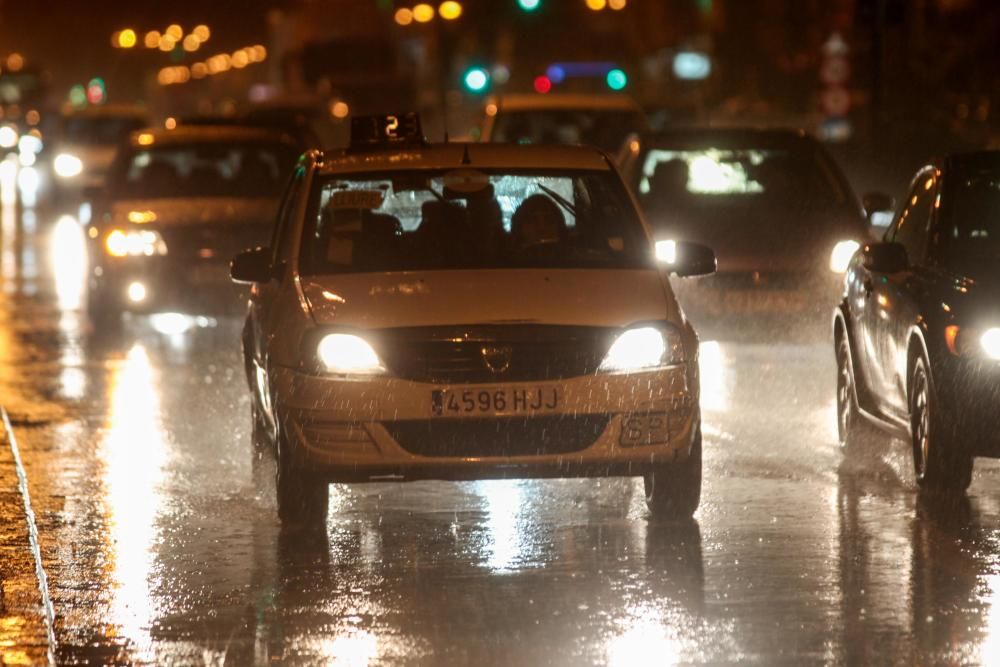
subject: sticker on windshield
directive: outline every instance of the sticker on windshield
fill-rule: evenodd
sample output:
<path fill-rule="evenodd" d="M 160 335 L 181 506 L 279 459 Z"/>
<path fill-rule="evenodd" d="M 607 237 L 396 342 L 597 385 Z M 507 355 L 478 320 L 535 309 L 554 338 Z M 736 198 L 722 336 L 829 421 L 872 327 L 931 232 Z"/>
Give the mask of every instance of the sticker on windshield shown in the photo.
<path fill-rule="evenodd" d="M 384 200 L 384 192 L 377 190 L 338 190 L 333 192 L 329 201 L 327 207 L 331 209 L 367 209 L 371 210 L 380 208 Z"/>

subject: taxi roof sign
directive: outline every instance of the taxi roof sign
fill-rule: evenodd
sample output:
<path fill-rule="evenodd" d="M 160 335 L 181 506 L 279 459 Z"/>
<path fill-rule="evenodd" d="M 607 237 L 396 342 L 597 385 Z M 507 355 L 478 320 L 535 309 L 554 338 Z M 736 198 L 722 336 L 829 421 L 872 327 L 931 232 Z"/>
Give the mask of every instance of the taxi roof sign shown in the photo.
<path fill-rule="evenodd" d="M 353 117 L 351 121 L 350 146 L 353 149 L 392 147 L 426 144 L 426 140 L 423 134 L 419 114 L 414 111 L 400 114 L 391 114 Z"/>

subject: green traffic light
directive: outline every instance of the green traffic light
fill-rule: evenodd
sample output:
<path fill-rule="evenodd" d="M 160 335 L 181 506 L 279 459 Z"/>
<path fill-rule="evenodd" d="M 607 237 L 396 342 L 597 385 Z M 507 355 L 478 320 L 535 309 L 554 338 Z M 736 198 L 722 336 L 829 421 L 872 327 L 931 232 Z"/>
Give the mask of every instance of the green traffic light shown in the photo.
<path fill-rule="evenodd" d="M 489 76 L 485 69 L 478 67 L 474 67 L 467 70 L 463 78 L 463 82 L 466 88 L 472 92 L 482 92 L 489 86 Z"/>
<path fill-rule="evenodd" d="M 539 8 L 541 4 L 541 0 L 517 0 L 518 5 L 521 10 L 528 12 L 533 12 Z"/>
<path fill-rule="evenodd" d="M 617 68 L 609 71 L 606 76 L 606 82 L 609 88 L 616 91 L 622 90 L 627 86 L 628 80 L 626 73 L 622 70 Z"/>

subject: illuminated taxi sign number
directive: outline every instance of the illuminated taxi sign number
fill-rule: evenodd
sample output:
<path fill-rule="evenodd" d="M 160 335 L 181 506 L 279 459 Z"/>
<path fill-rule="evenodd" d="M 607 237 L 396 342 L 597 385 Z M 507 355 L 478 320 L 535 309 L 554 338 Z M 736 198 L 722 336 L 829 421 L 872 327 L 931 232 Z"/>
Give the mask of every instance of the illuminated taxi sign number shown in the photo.
<path fill-rule="evenodd" d="M 382 146 L 417 145 L 424 143 L 424 138 L 418 113 L 411 113 L 374 116 L 353 117 L 351 123 L 351 148 L 374 148 Z"/>

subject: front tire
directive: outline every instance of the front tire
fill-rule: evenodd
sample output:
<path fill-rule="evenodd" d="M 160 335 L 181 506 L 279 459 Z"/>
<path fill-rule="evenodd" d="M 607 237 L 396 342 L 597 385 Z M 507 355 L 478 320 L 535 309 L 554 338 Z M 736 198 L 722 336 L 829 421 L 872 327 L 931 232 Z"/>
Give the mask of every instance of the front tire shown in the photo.
<path fill-rule="evenodd" d="M 276 494 L 278 514 L 282 523 L 312 526 L 324 523 L 328 512 L 329 496 L 329 486 L 325 479 L 315 477 L 303 469 L 293 465 L 290 452 L 284 437 L 279 428 L 277 456 Z"/>
<path fill-rule="evenodd" d="M 688 459 L 680 463 L 664 464 L 643 476 L 647 507 L 654 517 L 672 520 L 686 520 L 692 517 L 700 502 L 702 475 L 702 439 L 700 426 L 696 433 Z"/>
<path fill-rule="evenodd" d="M 839 444 L 848 455 L 858 452 L 875 437 L 875 429 L 867 424 L 861 415 L 857 399 L 856 378 L 851 360 L 850 349 L 846 334 L 841 331 L 837 345 L 837 419 Z"/>
<path fill-rule="evenodd" d="M 909 397 L 911 441 L 916 479 L 921 489 L 945 492 L 963 493 L 971 483 L 974 460 L 963 448 L 940 409 L 935 389 L 929 370 L 929 365 L 923 355 L 918 355 L 914 361 L 911 374 Z"/>

